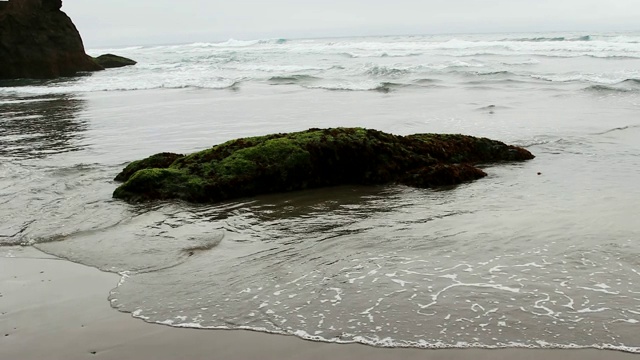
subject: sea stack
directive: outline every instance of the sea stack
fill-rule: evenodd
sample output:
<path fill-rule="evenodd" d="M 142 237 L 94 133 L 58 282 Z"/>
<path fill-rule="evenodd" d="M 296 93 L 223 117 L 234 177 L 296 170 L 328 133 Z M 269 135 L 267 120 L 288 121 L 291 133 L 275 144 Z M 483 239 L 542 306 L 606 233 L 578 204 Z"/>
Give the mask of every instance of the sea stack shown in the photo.
<path fill-rule="evenodd" d="M 61 9 L 62 5 L 62 0 L 10 0 L 0 2 L 0 79 L 35 78 L 44 79 L 55 78 L 61 76 L 72 76 L 79 72 L 103 70 L 104 69 L 86 54 L 80 34 L 71 20 Z"/>

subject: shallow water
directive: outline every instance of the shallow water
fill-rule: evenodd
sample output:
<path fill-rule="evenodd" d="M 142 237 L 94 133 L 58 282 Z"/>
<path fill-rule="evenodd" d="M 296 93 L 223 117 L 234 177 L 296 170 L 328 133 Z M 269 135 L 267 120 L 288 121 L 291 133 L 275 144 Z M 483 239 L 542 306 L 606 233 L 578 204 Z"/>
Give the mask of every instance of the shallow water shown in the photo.
<path fill-rule="evenodd" d="M 327 341 L 365 343 L 386 346 L 449 347 L 500 347 L 505 346 L 613 348 L 640 352 L 636 334 L 640 315 L 640 271 L 637 216 L 640 143 L 640 94 L 631 80 L 606 85 L 586 76 L 597 67 L 608 78 L 622 70 L 624 77 L 638 70 L 635 61 L 582 56 L 519 64 L 530 73 L 541 67 L 552 77 L 568 76 L 570 64 L 584 70 L 581 78 L 573 81 L 514 80 L 512 75 L 477 76 L 467 81 L 454 73 L 442 73 L 435 86 L 397 87 L 389 91 L 332 91 L 302 87 L 298 80 L 252 79 L 226 90 L 194 88 L 96 92 L 75 87 L 99 85 L 109 72 L 65 82 L 0 88 L 0 243 L 32 245 L 48 253 L 124 275 L 121 285 L 111 292 L 112 306 L 146 320 L 176 326 L 256 329 Z M 257 197 L 212 205 L 166 202 L 132 205 L 111 199 L 113 178 L 127 162 L 161 151 L 191 152 L 237 137 L 332 126 L 364 126 L 398 134 L 448 132 L 485 136 L 527 147 L 537 158 L 529 162 L 486 166 L 487 178 L 447 189 L 415 189 L 402 186 L 342 187 Z M 500 62 L 515 62 L 543 47 L 586 47 L 578 42 L 509 40 L 525 47 L 517 54 L 500 55 Z M 394 61 L 409 68 L 421 56 L 399 54 Z M 396 75 L 372 71 L 358 81 Z M 356 39 L 344 47 L 373 42 Z M 356 57 L 343 57 L 348 70 Z M 491 54 L 478 60 L 486 64 L 497 55 Z M 163 57 L 145 48 L 150 58 Z M 621 89 L 598 89 L 593 86 L 613 86 Z M 123 73 L 111 72 L 116 82 Z M 405 40 L 394 47 L 410 47 Z M 198 44 L 197 51 L 212 47 Z M 453 55 L 439 54 L 450 62 Z M 374 61 L 390 59 L 380 54 Z M 304 59 L 291 55 L 292 63 Z"/>

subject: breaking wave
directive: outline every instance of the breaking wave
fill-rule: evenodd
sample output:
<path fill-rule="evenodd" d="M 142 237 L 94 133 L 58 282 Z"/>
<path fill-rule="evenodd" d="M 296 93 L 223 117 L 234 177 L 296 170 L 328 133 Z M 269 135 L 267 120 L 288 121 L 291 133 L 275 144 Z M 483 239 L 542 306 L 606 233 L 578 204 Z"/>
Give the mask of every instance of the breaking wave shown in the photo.
<path fill-rule="evenodd" d="M 302 85 L 333 90 L 350 90 L 397 89 L 381 84 L 386 83 L 415 84 L 418 79 L 439 77 L 455 79 L 459 75 L 494 81 L 499 77 L 530 81 L 534 79 L 555 83 L 574 82 L 610 86 L 626 79 L 638 79 L 638 73 L 619 69 L 633 69 L 633 65 L 626 62 L 640 58 L 640 36 L 636 34 L 558 34 L 504 35 L 409 36 L 326 39 L 287 39 L 281 38 L 245 40 L 231 39 L 221 42 L 202 42 L 156 46 L 139 46 L 108 50 L 138 60 L 137 66 L 105 71 L 75 78 L 45 82 L 17 81 L 0 83 L 0 93 L 24 92 L 29 93 L 74 93 L 108 91 L 122 91 L 170 88 L 235 89 L 240 84 Z M 590 65 L 573 73 L 559 72 L 558 64 L 564 59 L 584 58 L 584 62 L 614 59 L 616 64 L 602 62 L 603 69 L 594 74 Z M 635 86 L 626 85 L 616 91 L 627 91 Z M 89 50 L 94 55 L 106 50 Z M 590 90 L 606 91 L 605 87 Z"/>

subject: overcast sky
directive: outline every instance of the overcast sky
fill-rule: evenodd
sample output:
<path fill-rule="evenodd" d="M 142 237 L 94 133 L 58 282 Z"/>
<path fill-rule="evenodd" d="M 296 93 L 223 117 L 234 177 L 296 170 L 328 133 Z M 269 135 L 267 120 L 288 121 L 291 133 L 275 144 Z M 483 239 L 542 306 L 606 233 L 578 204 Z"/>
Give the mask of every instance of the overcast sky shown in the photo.
<path fill-rule="evenodd" d="M 74 21 L 81 33 L 87 48 L 109 46 L 224 41 L 228 39 L 297 38 L 372 35 L 463 33 L 494 32 L 573 31 L 640 31 L 640 0 L 318 0 L 253 0 L 113 0 L 109 1 L 87 0 L 63 0 L 63 9 Z"/>

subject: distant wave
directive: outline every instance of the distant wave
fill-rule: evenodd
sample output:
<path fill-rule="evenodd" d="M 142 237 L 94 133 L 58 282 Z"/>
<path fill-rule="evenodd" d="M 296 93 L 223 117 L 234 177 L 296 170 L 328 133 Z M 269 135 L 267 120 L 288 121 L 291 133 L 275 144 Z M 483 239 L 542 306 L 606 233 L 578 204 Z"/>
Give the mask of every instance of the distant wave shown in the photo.
<path fill-rule="evenodd" d="M 502 79 L 506 77 L 518 77 L 519 75 L 513 72 L 505 70 L 489 71 L 484 72 L 482 71 L 470 71 L 458 70 L 454 70 L 450 72 L 452 73 L 462 75 L 462 76 L 475 78 L 480 77 L 498 77 Z"/>
<path fill-rule="evenodd" d="M 501 71 L 479 72 L 474 72 L 473 74 L 480 76 L 497 76 L 495 75 L 509 76 L 514 75 L 512 76 L 516 76 L 518 75 L 514 73 L 509 71 L 503 70 Z"/>
<path fill-rule="evenodd" d="M 402 87 L 411 88 L 443 88 L 447 87 L 442 80 L 438 79 L 428 78 L 418 78 L 414 79 L 408 84 L 403 85 Z"/>
<path fill-rule="evenodd" d="M 593 38 L 589 35 L 585 35 L 587 36 L 582 36 L 574 39 L 568 40 L 571 41 L 591 41 L 592 39 Z"/>
<path fill-rule="evenodd" d="M 506 53 L 487 50 L 458 53 L 445 54 L 448 56 L 462 58 L 474 57 L 481 56 L 485 57 L 492 56 L 519 55 L 533 55 L 546 58 L 569 58 L 590 57 L 600 59 L 622 60 L 627 59 L 636 59 L 640 58 L 640 53 L 636 56 L 628 53 L 624 55 L 603 53 L 597 53 L 573 52 L 569 49 L 565 49 L 566 53 L 547 53 L 539 51 L 529 51 L 513 54 L 504 54 Z"/>
<path fill-rule="evenodd" d="M 640 58 L 640 54 L 637 55 L 639 56 L 625 55 L 619 55 L 599 54 L 589 54 L 583 56 L 590 57 L 601 59 L 602 59 L 622 60 L 627 59 L 636 59 Z"/>
<path fill-rule="evenodd" d="M 418 84 L 431 85 L 439 83 L 443 82 L 441 81 L 443 80 L 428 78 L 421 78 L 419 79 L 415 79 L 413 82 L 413 83 Z"/>
<path fill-rule="evenodd" d="M 527 82 L 519 79 L 507 78 L 498 78 L 496 79 L 486 79 L 470 81 L 465 82 L 465 84 L 477 86 L 487 86 L 487 89 L 493 88 L 489 85 L 506 84 L 519 84 Z"/>
<path fill-rule="evenodd" d="M 241 40 L 230 39 L 226 41 L 219 43 L 197 43 L 191 44 L 191 46 L 202 47 L 206 47 L 210 46 L 217 47 L 242 47 L 255 45 L 260 43 L 260 40 L 249 40 L 245 41 Z"/>
<path fill-rule="evenodd" d="M 584 88 L 585 91 L 597 92 L 606 93 L 608 92 L 615 93 L 640 92 L 640 79 L 630 78 L 617 83 L 608 85 L 594 85 Z"/>
<path fill-rule="evenodd" d="M 529 38 L 509 39 L 504 39 L 501 41 L 514 41 L 529 42 L 533 42 L 554 41 L 565 41 L 565 37 L 550 37 L 552 38 L 544 37 L 537 37 L 533 38 Z"/>
<path fill-rule="evenodd" d="M 555 37 L 537 37 L 529 38 L 507 39 L 503 39 L 500 41 L 505 41 L 528 42 L 550 42 L 573 41 L 590 41 L 593 39 L 589 34 L 584 36 L 576 37 L 577 38 Z"/>
<path fill-rule="evenodd" d="M 290 75 L 286 76 L 275 76 L 271 77 L 268 81 L 273 84 L 297 84 L 302 82 L 306 82 L 310 81 L 319 80 L 317 77 L 309 75 Z"/>
<path fill-rule="evenodd" d="M 577 81 L 581 80 L 581 75 L 571 76 L 544 75 L 540 75 L 534 74 L 535 75 L 531 75 L 530 74 L 531 78 L 550 82 L 564 82 Z"/>
<path fill-rule="evenodd" d="M 584 88 L 585 91 L 597 92 L 606 93 L 608 92 L 613 93 L 622 93 L 639 91 L 640 89 L 638 90 L 628 89 L 611 86 L 601 85 L 594 85 Z"/>
<path fill-rule="evenodd" d="M 159 88 L 184 88 L 207 89 L 221 90 L 228 89 L 236 89 L 242 82 L 241 80 L 237 80 L 226 84 L 213 84 L 209 85 L 205 84 L 187 84 L 179 86 L 174 87 L 168 86 L 163 86 Z"/>
<path fill-rule="evenodd" d="M 502 53 L 488 50 L 481 50 L 479 51 L 470 51 L 459 53 L 449 53 L 443 55 L 459 58 L 480 57 L 493 57 L 502 56 L 504 55 Z M 526 55 L 530 55 L 532 54 L 528 54 Z"/>
<path fill-rule="evenodd" d="M 371 52 L 366 53 L 344 52 L 337 54 L 339 55 L 351 58 L 375 58 L 396 57 L 408 57 L 419 56 L 423 54 L 423 52 L 401 52 L 379 51 Z"/>
<path fill-rule="evenodd" d="M 613 132 L 622 131 L 631 129 L 635 129 L 640 128 L 640 125 L 629 125 L 627 126 L 617 127 L 601 132 L 592 134 L 595 135 L 604 135 Z"/>
<path fill-rule="evenodd" d="M 61 86 L 57 87 L 35 86 L 5 87 L 7 88 L 0 87 L 0 96 L 4 93 L 15 94 L 34 94 L 38 95 L 45 94 L 61 94 L 78 93 L 99 92 L 122 91 L 150 90 L 157 89 L 210 89 L 215 90 L 232 89 L 236 89 L 243 80 L 230 80 L 227 82 L 196 83 L 158 84 L 111 84 L 108 86 L 101 84 L 96 84 L 95 86 L 79 85 Z"/>
<path fill-rule="evenodd" d="M 436 69 L 455 68 L 466 68 L 464 67 L 480 68 L 485 66 L 485 64 L 478 62 L 473 62 L 476 61 L 472 59 L 471 62 L 462 61 L 458 60 L 450 61 L 443 64 L 430 65 L 428 67 Z"/>
<path fill-rule="evenodd" d="M 374 90 L 380 92 L 387 93 L 392 91 L 398 88 L 406 87 L 409 85 L 404 84 L 389 82 L 383 82 L 377 87 L 372 90 Z"/>
<path fill-rule="evenodd" d="M 205 42 L 198 42 L 189 44 L 181 45 L 179 46 L 200 47 L 247 47 L 259 44 L 284 44 L 289 40 L 282 38 L 272 39 L 248 40 L 242 40 L 230 39 L 226 41 L 222 42 L 215 43 Z"/>
<path fill-rule="evenodd" d="M 538 64 L 541 62 L 539 60 L 533 59 L 529 59 L 527 60 L 523 60 L 519 61 L 515 60 L 516 61 L 505 61 L 501 62 L 501 64 L 506 65 L 533 65 Z"/>
<path fill-rule="evenodd" d="M 228 69 L 246 71 L 265 73 L 283 73 L 281 72 L 290 73 L 296 73 L 312 71 L 324 71 L 328 68 L 315 65 L 307 65 L 303 64 L 297 65 L 285 65 L 281 63 L 260 64 L 256 64 L 248 62 L 243 62 L 245 63 L 235 64 L 232 66 L 229 65 L 224 68 Z M 258 75 L 254 73 L 249 75 L 249 77 Z"/>
<path fill-rule="evenodd" d="M 379 65 L 374 65 L 365 71 L 365 75 L 372 76 L 398 76 L 406 74 L 412 72 L 412 68 L 405 68 L 389 66 Z"/>
<path fill-rule="evenodd" d="M 389 82 L 384 82 L 380 83 L 369 84 L 363 83 L 347 83 L 325 84 L 312 85 L 304 86 L 305 88 L 314 89 L 321 89 L 333 91 L 375 91 L 380 92 L 387 93 L 399 88 L 403 87 L 407 87 L 410 85 L 405 84 Z"/>
<path fill-rule="evenodd" d="M 623 80 L 604 76 L 600 74 L 578 74 L 544 75 L 535 75 L 530 75 L 531 78 L 552 82 L 585 82 L 594 83 L 600 85 L 615 85 L 636 86 L 640 85 L 640 79 L 634 78 L 623 79 Z"/>
<path fill-rule="evenodd" d="M 564 138 L 550 135 L 537 135 L 530 139 L 523 139 L 518 141 L 514 141 L 513 144 L 523 147 L 528 148 L 534 146 L 562 143 L 565 142 L 569 142 L 569 140 Z"/>

